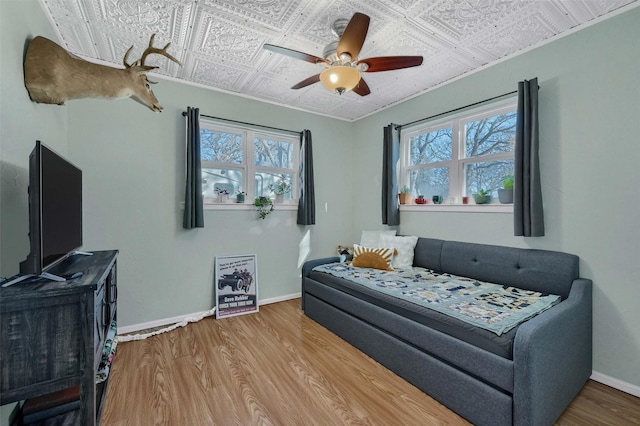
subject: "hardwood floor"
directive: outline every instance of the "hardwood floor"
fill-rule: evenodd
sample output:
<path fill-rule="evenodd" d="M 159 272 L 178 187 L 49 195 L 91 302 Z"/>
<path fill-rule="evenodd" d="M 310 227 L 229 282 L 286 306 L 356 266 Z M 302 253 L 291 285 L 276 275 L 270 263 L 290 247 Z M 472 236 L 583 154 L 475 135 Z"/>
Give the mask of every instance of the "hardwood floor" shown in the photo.
<path fill-rule="evenodd" d="M 258 313 L 219 320 L 208 318 L 173 331 L 140 341 L 124 342 L 118 345 L 101 424 L 105 426 L 136 425 L 432 425 L 464 425 L 468 422 L 304 315 L 300 309 L 300 299 L 261 306 Z M 595 382 L 590 381 L 558 421 L 557 425 L 640 425 L 640 399 Z"/>

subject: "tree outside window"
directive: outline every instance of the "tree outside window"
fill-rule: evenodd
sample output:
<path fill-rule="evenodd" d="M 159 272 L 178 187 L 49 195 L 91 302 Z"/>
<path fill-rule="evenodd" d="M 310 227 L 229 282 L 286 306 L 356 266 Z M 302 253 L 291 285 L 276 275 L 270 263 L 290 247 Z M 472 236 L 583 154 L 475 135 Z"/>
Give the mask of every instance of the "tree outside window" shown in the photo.
<path fill-rule="evenodd" d="M 465 158 L 475 161 L 465 163 L 465 194 L 474 194 L 483 189 L 490 193 L 493 197 L 497 197 L 497 189 L 502 188 L 504 178 L 509 175 L 514 175 L 515 132 L 516 128 L 516 111 L 495 115 L 465 123 Z"/>
<path fill-rule="evenodd" d="M 297 145 L 289 141 L 277 140 L 260 137 L 254 137 L 256 177 L 256 195 L 269 196 L 270 188 L 278 187 L 280 182 L 284 182 L 288 183 L 292 186 L 294 182 L 295 162 L 297 150 Z M 285 200 L 290 200 L 294 198 L 294 192 L 291 190 L 283 194 Z"/>
<path fill-rule="evenodd" d="M 465 114 L 434 124 L 427 123 L 419 128 L 403 132 L 400 186 L 408 185 L 415 195 L 423 195 L 428 198 L 434 195 L 441 195 L 445 200 L 449 197 L 470 196 L 483 189 L 495 196 L 505 177 L 514 174 L 514 159 L 516 118 L 515 103 L 505 107 L 488 109 Z"/>
<path fill-rule="evenodd" d="M 452 126 L 438 129 L 432 129 L 423 133 L 419 133 L 409 139 L 410 153 L 410 166 L 409 171 L 410 187 L 416 195 L 441 195 L 448 198 L 450 179 L 450 171 L 453 155 L 453 143 Z"/>
<path fill-rule="evenodd" d="M 201 128 L 202 189 L 204 198 L 214 199 L 222 190 L 232 197 L 243 191 L 249 201 L 258 196 L 274 196 L 270 189 L 282 179 L 286 179 L 292 186 L 292 190 L 283 197 L 289 202 L 295 202 L 297 191 L 295 178 L 298 167 L 299 140 L 293 136 L 260 132 L 249 129 L 236 128 L 202 121 Z"/>

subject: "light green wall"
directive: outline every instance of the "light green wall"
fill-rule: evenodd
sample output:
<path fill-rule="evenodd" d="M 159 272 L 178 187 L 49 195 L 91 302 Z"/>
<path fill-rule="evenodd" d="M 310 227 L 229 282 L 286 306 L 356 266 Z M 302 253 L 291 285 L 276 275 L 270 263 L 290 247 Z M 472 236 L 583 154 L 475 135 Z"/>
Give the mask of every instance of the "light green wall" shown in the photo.
<path fill-rule="evenodd" d="M 23 59 L 26 41 L 39 34 L 52 38 L 54 34 L 38 3 L 34 1 L 14 0 L 0 0 L 0 7 L 0 264 L 0 276 L 10 276 L 17 273 L 19 262 L 24 260 L 29 251 L 28 230 L 28 203 L 27 198 L 28 176 L 28 157 L 35 144 L 35 140 L 39 139 L 61 154 L 68 155 L 67 144 L 67 108 L 61 106 L 54 111 L 50 108 L 30 102 L 23 80 Z M 0 425 L 4 426 L 15 404 L 8 404 L 0 407 Z"/>
<path fill-rule="evenodd" d="M 82 100 L 69 102 L 69 146 L 84 172 L 84 237 L 86 250 L 119 248 L 119 325 L 129 325 L 207 310 L 214 306 L 214 256 L 255 253 L 258 260 L 259 299 L 267 299 L 300 293 L 299 247 L 309 232 L 311 252 L 302 256 L 311 257 L 334 255 L 336 243 L 351 232 L 352 206 L 348 191 L 344 190 L 351 177 L 351 124 L 256 101 L 160 79 L 154 90 L 165 109 L 161 114 L 154 113 L 132 100 Z M 183 230 L 180 203 L 184 200 L 185 122 L 181 114 L 188 106 L 197 106 L 203 114 L 294 130 L 311 129 L 313 137 L 317 214 L 315 226 L 304 227 L 296 225 L 296 211 L 276 211 L 264 220 L 258 220 L 255 211 L 205 211 L 205 229 Z"/>
<path fill-rule="evenodd" d="M 380 193 L 382 128 L 391 122 L 403 124 L 515 90 L 518 81 L 538 76 L 541 87 L 540 96 L 541 167 L 546 231 L 544 238 L 513 237 L 512 214 L 487 214 L 420 212 L 402 212 L 399 232 L 455 240 L 566 251 L 581 256 L 581 274 L 594 280 L 594 370 L 640 387 L 638 360 L 640 353 L 640 310 L 637 305 L 640 298 L 638 259 L 640 252 L 640 227 L 637 222 L 640 209 L 640 199 L 636 192 L 640 185 L 640 25 L 640 7 L 628 12 L 476 73 L 355 123 L 354 187 L 360 189 L 354 204 L 355 214 L 363 228 L 371 228 L 380 224 L 378 198 L 368 196 L 364 189 L 375 194 Z"/>
<path fill-rule="evenodd" d="M 48 107 L 36 104 L 30 101 L 23 79 L 23 57 L 27 40 L 37 35 L 55 36 L 38 3 L 34 1 L 4 0 L 0 2 L 0 213 L 0 276 L 9 276 L 18 272 L 18 263 L 24 259 L 29 250 L 28 231 L 28 203 L 26 198 L 28 182 L 28 156 L 35 145 L 35 140 L 39 139 L 61 154 L 67 155 L 67 107 L 60 107 L 53 111 Z"/>
<path fill-rule="evenodd" d="M 216 255 L 257 253 L 261 300 L 299 292 L 299 243 L 309 229 L 312 257 L 334 254 L 335 245 L 357 241 L 361 229 L 380 229 L 380 179 L 382 127 L 391 122 L 404 123 L 513 90 L 518 80 L 539 77 L 541 85 L 541 154 L 547 237 L 528 239 L 512 237 L 510 214 L 402 213 L 400 232 L 449 239 L 568 251 L 580 255 L 582 274 L 594 280 L 594 370 L 640 387 L 640 371 L 636 366 L 640 350 L 639 311 L 635 305 L 640 298 L 636 267 L 640 229 L 635 223 L 640 201 L 631 190 L 640 187 L 639 70 L 640 9 L 633 10 L 354 123 L 347 123 L 238 97 L 163 80 L 153 88 L 166 110 L 157 115 L 131 100 L 72 100 L 66 107 L 30 103 L 22 81 L 22 52 L 26 37 L 40 34 L 56 39 L 36 0 L 1 1 L 0 6 L 0 144 L 0 273 L 7 276 L 17 272 L 18 263 L 27 256 L 27 157 L 36 139 L 41 139 L 84 169 L 85 227 L 85 250 L 120 248 L 119 320 L 123 326 L 210 309 L 213 302 L 213 260 Z M 295 212 L 278 211 L 264 221 L 255 220 L 253 212 L 206 211 L 206 229 L 184 231 L 181 227 L 184 123 L 180 113 L 188 106 L 199 106 L 202 113 L 293 129 L 312 129 L 316 176 L 317 226 L 305 228 L 295 225 Z"/>

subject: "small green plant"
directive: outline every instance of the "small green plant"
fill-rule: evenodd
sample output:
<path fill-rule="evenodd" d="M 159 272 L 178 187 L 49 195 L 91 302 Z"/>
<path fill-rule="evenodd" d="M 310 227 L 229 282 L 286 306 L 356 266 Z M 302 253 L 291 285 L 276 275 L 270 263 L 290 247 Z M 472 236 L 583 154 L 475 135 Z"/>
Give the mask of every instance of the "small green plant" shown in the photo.
<path fill-rule="evenodd" d="M 477 193 L 474 194 L 474 197 L 476 204 L 486 204 L 490 203 L 491 199 L 491 197 L 490 192 L 484 189 L 480 189 Z"/>
<path fill-rule="evenodd" d="M 269 184 L 269 190 L 275 194 L 285 194 L 291 191 L 292 187 L 287 176 L 283 174 L 280 178 L 275 184 Z"/>
<path fill-rule="evenodd" d="M 403 194 L 407 194 L 411 192 L 411 190 L 408 186 L 404 186 L 404 188 L 403 186 L 400 192 Z"/>
<path fill-rule="evenodd" d="M 515 179 L 513 175 L 508 175 L 504 177 L 503 182 L 503 188 L 506 189 L 513 189 L 514 187 L 514 185 Z"/>
<path fill-rule="evenodd" d="M 261 219 L 266 219 L 267 215 L 274 211 L 273 201 L 269 197 L 263 196 L 259 196 L 254 199 L 254 204 L 257 208 L 258 214 Z"/>

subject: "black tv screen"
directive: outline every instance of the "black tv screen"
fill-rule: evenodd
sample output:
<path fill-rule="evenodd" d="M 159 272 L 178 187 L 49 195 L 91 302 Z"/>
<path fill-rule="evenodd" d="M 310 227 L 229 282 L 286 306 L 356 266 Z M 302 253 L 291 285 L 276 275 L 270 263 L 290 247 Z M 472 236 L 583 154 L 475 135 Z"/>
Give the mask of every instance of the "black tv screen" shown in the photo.
<path fill-rule="evenodd" d="M 20 273 L 40 275 L 78 249 L 82 246 L 82 171 L 70 162 L 37 140 L 29 159 L 29 227 L 30 253 L 26 260 L 20 264 Z"/>

